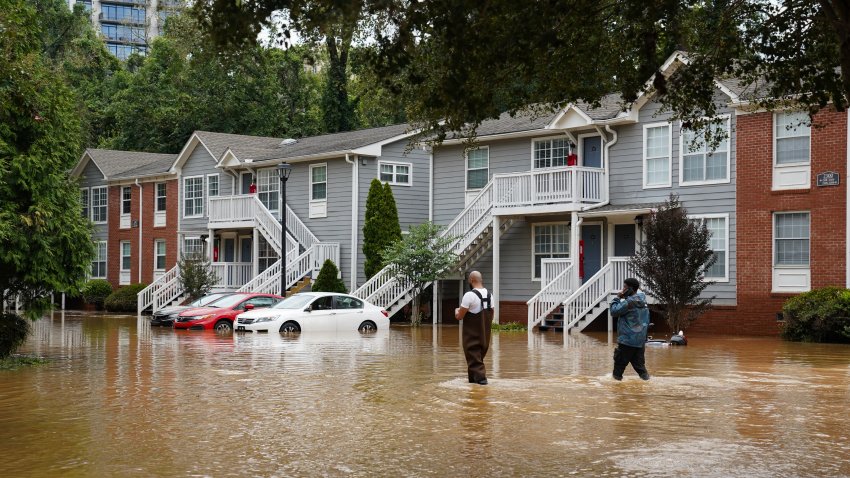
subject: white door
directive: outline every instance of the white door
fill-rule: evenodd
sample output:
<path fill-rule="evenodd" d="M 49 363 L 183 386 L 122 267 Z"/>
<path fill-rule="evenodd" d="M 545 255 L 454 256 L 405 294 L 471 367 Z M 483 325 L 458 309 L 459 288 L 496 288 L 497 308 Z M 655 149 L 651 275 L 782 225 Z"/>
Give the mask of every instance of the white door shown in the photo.
<path fill-rule="evenodd" d="M 311 304 L 311 311 L 304 314 L 305 317 L 302 322 L 302 331 L 306 330 L 313 331 L 336 331 L 336 310 L 333 309 L 333 296 L 325 296 L 316 299 Z"/>
<path fill-rule="evenodd" d="M 334 309 L 336 313 L 336 322 L 338 331 L 356 331 L 364 319 L 364 306 L 363 302 L 355 298 L 340 295 L 334 297 Z"/>

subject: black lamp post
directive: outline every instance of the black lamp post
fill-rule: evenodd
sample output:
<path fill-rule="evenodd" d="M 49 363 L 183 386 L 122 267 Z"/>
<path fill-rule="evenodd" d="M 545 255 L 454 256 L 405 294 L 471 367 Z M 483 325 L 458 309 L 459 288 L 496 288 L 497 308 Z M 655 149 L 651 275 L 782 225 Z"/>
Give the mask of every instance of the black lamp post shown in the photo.
<path fill-rule="evenodd" d="M 281 296 L 285 298 L 286 288 L 286 257 L 287 253 L 286 249 L 287 241 L 286 212 L 286 183 L 291 172 L 292 166 L 286 162 L 278 164 L 277 169 L 280 181 L 280 201 L 279 214 L 282 230 L 281 253 Z"/>

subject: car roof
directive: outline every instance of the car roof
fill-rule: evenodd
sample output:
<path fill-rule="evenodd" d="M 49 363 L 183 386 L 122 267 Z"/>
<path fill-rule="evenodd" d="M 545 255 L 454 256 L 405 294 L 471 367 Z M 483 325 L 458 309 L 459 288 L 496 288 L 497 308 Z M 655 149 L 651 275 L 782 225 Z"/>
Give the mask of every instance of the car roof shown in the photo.
<path fill-rule="evenodd" d="M 325 291 L 318 292 L 314 292 L 300 292 L 294 295 L 309 296 L 314 297 L 337 296 L 343 296 L 355 298 L 359 300 L 363 300 L 359 298 L 346 293 L 330 292 L 323 292 Z"/>

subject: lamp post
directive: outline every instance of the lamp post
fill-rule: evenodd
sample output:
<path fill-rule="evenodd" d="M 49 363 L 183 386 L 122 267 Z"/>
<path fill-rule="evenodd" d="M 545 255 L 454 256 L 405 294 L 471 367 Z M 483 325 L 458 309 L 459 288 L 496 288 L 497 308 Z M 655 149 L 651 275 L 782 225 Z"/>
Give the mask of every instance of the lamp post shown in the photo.
<path fill-rule="evenodd" d="M 281 290 L 280 295 L 285 298 L 286 288 L 286 261 L 287 249 L 286 251 L 287 241 L 286 212 L 286 183 L 291 172 L 292 166 L 284 162 L 277 165 L 277 170 L 280 181 L 280 199 L 279 216 L 282 229 L 281 252 Z"/>

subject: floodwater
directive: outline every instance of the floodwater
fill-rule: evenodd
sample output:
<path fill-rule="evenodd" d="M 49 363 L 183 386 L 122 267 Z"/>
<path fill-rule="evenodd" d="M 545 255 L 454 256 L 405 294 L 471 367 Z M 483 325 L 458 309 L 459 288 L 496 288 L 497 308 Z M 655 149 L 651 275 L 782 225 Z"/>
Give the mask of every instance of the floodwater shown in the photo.
<path fill-rule="evenodd" d="M 704 476 L 709 477 L 850 476 L 850 346 L 785 343 L 774 339 L 692 337 L 689 347 L 647 349 L 647 365 L 654 379 L 644 383 L 629 369 L 622 383 L 610 378 L 612 345 L 607 334 L 571 336 L 566 346 L 559 333 L 496 332 L 487 361 L 490 386 L 468 385 L 457 326 L 396 327 L 376 335 L 231 335 L 151 328 L 145 318 L 57 313 L 35 323 L 35 332 L 22 351 L 50 358 L 50 364 L 0 372 L 0 441 L 7 450 L 0 462 L 1 477 L 90 476 L 278 476 Z"/>

